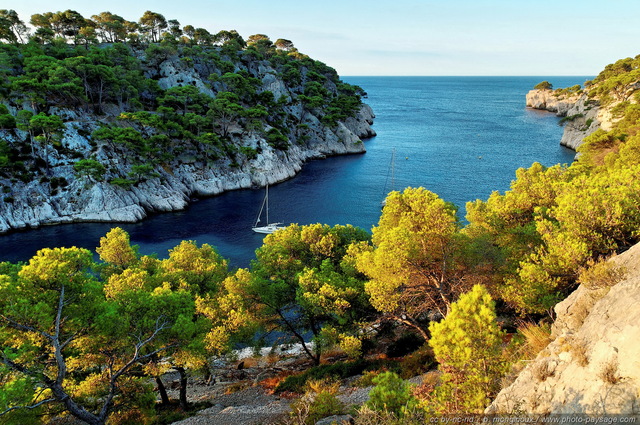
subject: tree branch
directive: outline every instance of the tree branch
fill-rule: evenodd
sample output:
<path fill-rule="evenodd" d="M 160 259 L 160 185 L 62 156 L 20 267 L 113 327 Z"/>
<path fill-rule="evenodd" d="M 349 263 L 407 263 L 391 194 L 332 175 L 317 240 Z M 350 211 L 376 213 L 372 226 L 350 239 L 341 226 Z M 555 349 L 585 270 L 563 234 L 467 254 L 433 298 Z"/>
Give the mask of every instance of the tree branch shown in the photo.
<path fill-rule="evenodd" d="M 133 355 L 129 361 L 114 373 L 111 376 L 109 382 L 109 392 L 104 402 L 99 414 L 99 418 L 106 419 L 113 404 L 113 400 L 117 392 L 117 380 L 132 366 L 136 363 L 147 359 L 154 356 L 159 353 L 175 346 L 175 344 L 173 344 L 162 347 L 142 356 L 139 355 L 141 349 L 155 338 L 163 330 L 167 327 L 168 323 L 167 321 L 160 323 L 162 317 L 158 317 L 156 321 L 156 327 L 150 336 L 134 345 L 134 351 Z"/>
<path fill-rule="evenodd" d="M 54 354 L 58 368 L 56 382 L 62 385 L 63 382 L 66 376 L 66 362 L 62 354 L 62 347 L 59 340 L 60 332 L 60 328 L 62 317 L 62 311 L 64 306 L 65 288 L 64 283 L 61 287 L 55 322 L 55 331 L 52 339 L 52 343 L 54 348 Z"/>
<path fill-rule="evenodd" d="M 9 408 L 2 412 L 0 412 L 0 416 L 1 416 L 5 415 L 14 410 L 23 409 L 34 409 L 42 405 L 47 403 L 56 402 L 57 400 L 52 398 L 50 399 L 43 400 L 33 405 L 25 406 L 16 406 Z"/>
<path fill-rule="evenodd" d="M 46 338 L 46 339 L 53 340 L 53 336 L 46 332 L 42 331 L 30 326 L 20 323 L 9 317 L 4 315 L 0 315 L 0 318 L 6 321 L 10 327 L 19 330 L 36 333 Z"/>

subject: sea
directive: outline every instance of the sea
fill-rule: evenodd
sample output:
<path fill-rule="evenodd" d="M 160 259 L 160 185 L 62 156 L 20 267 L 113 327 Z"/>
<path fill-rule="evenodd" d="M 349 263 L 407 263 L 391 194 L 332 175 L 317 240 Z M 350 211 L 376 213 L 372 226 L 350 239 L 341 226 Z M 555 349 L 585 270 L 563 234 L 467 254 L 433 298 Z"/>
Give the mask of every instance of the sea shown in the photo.
<path fill-rule="evenodd" d="M 378 223 L 381 213 L 381 203 L 389 191 L 412 187 L 423 187 L 458 206 L 460 218 L 464 221 L 466 203 L 478 199 L 486 200 L 493 191 L 507 191 L 518 168 L 531 166 L 536 161 L 548 166 L 560 163 L 571 163 L 576 153 L 559 145 L 563 130 L 555 114 L 525 108 L 525 94 L 537 83 L 546 80 L 559 88 L 584 83 L 590 76 L 477 77 L 359 77 L 342 77 L 346 82 L 360 86 L 368 93 L 365 102 L 371 106 L 376 116 L 373 127 L 378 136 L 365 141 L 367 153 L 309 161 L 295 178 L 269 187 L 270 219 L 288 224 L 350 224 L 369 230 Z M 136 224 L 86 223 L 57 225 L 0 235 L 0 261 L 28 261 L 40 248 L 79 246 L 95 251 L 100 239 L 114 226 L 120 226 L 129 233 L 132 244 L 138 245 L 140 254 L 155 254 L 162 259 L 184 239 L 214 245 L 220 254 L 229 260 L 232 267 L 248 267 L 265 236 L 251 231 L 264 197 L 264 189 L 234 191 L 193 202 L 187 209 L 179 212 L 155 214 Z"/>

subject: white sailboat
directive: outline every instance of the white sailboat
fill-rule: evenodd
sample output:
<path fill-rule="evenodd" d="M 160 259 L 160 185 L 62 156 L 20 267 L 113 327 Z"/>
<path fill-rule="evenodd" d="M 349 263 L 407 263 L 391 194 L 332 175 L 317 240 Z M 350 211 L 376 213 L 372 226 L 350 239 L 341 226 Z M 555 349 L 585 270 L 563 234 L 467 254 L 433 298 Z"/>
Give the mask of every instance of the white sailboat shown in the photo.
<path fill-rule="evenodd" d="M 267 185 L 264 199 L 261 208 L 254 226 L 252 228 L 253 231 L 257 233 L 268 234 L 272 233 L 276 231 L 285 228 L 279 222 L 273 223 L 269 223 L 269 208 L 268 189 L 268 185 Z M 258 226 L 261 220 L 262 214 L 266 207 L 266 220 L 267 224 L 264 226 Z"/>

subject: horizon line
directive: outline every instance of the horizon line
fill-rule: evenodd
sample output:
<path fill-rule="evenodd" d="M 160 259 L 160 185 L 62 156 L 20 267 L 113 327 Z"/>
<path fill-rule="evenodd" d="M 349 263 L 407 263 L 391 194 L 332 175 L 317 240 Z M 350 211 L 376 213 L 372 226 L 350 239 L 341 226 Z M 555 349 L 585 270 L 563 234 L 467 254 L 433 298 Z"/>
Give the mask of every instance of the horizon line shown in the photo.
<path fill-rule="evenodd" d="M 570 77 L 574 78 L 578 77 L 585 78 L 595 78 L 595 75 L 575 75 L 563 74 L 553 75 L 549 74 L 537 75 L 503 75 L 489 74 L 467 75 L 419 75 L 417 74 L 407 75 L 357 75 L 340 75 L 340 77 L 447 77 L 464 78 L 468 77 L 472 78 L 477 77 L 509 77 L 538 78 L 561 77 Z"/>

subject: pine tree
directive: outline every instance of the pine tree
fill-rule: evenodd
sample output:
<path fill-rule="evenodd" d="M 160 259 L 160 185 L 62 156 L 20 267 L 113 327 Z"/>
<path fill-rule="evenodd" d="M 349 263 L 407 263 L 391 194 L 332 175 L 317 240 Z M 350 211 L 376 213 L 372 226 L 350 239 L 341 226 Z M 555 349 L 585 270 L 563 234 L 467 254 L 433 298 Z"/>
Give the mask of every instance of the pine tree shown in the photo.
<path fill-rule="evenodd" d="M 461 296 L 451 307 L 451 311 L 443 321 L 430 324 L 431 337 L 430 344 L 439 363 L 439 368 L 442 373 L 442 384 L 437 388 L 434 409 L 439 413 L 453 413 L 457 412 L 476 413 L 482 412 L 498 389 L 498 380 L 504 368 L 501 356 L 501 332 L 496 321 L 495 306 L 493 300 L 484 286 L 476 285 L 471 291 Z"/>

